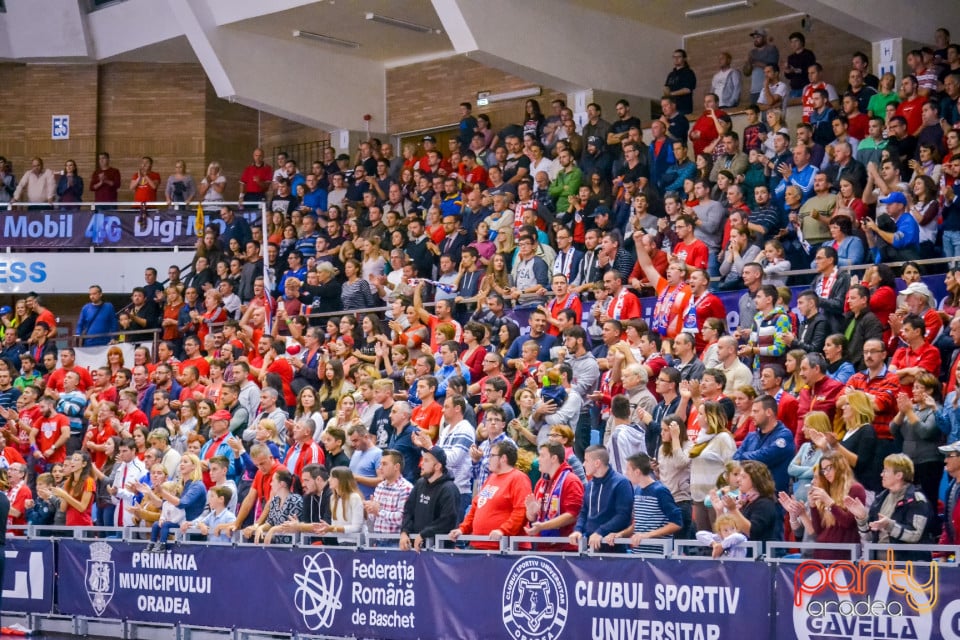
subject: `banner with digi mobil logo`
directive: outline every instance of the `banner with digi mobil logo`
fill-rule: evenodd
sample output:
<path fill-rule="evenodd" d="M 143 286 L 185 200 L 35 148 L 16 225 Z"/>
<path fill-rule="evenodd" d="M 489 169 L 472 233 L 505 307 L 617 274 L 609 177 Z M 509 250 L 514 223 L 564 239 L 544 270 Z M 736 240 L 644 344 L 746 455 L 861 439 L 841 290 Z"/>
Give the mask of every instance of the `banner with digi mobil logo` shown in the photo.
<path fill-rule="evenodd" d="M 3 547 L 4 557 L 2 599 L 0 606 L 2 610 L 29 613 L 52 613 L 54 604 L 55 561 L 54 540 L 30 540 L 18 537 L 8 537 Z"/>
<path fill-rule="evenodd" d="M 487 556 L 313 547 L 293 549 L 183 545 L 165 553 L 147 553 L 144 545 L 105 541 L 89 542 L 64 540 L 60 550 L 59 609 L 65 614 L 170 624 L 244 628 L 274 632 L 395 639 L 434 638 L 530 638 L 535 640 L 649 638 L 712 640 L 770 636 L 771 574 L 765 564 L 595 558 L 495 555 Z"/>
<path fill-rule="evenodd" d="M 5 212 L 0 223 L 0 242 L 16 251 L 36 249 L 86 249 L 90 247 L 119 248 L 133 248 L 194 247 L 197 240 L 196 225 L 197 213 L 195 208 L 182 209 L 110 210 L 13 210 Z M 217 208 L 204 209 L 204 225 L 217 227 L 222 231 L 226 227 Z M 247 209 L 240 213 L 252 227 L 260 225 L 260 209 Z"/>
<path fill-rule="evenodd" d="M 811 560 L 797 565 L 782 565 L 776 572 L 776 637 L 809 640 L 855 639 L 861 640 L 955 640 L 960 637 L 960 573 L 956 566 L 943 566 L 936 564 L 894 563 L 891 557 L 887 559 L 855 562 L 843 561 L 826 564 Z"/>

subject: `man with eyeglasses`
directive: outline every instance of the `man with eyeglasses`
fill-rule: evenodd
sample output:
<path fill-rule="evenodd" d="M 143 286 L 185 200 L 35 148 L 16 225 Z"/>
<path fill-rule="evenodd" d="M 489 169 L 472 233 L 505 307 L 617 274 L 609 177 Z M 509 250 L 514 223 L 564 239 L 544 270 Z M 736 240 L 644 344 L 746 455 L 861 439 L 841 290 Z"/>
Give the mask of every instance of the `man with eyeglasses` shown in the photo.
<path fill-rule="evenodd" d="M 951 444 L 939 447 L 939 451 L 945 456 L 944 464 L 946 473 L 949 478 L 949 482 L 945 496 L 944 525 L 939 540 L 940 545 L 955 545 L 960 544 L 960 440 Z"/>
<path fill-rule="evenodd" d="M 536 241 L 532 235 L 521 235 L 518 244 L 519 251 L 511 275 L 511 296 L 519 306 L 539 306 L 546 302 L 546 291 L 550 284 L 549 274 L 550 270 L 543 258 L 536 255 Z"/>
<path fill-rule="evenodd" d="M 882 339 L 873 339 L 865 341 L 862 352 L 865 369 L 851 376 L 847 383 L 847 390 L 859 390 L 867 394 L 875 410 L 874 427 L 878 440 L 886 441 L 889 446 L 883 455 L 892 452 L 893 441 L 889 424 L 898 411 L 896 397 L 900 390 L 900 383 L 897 374 L 888 369 L 886 362 L 887 351 Z"/>
<path fill-rule="evenodd" d="M 504 397 L 511 397 L 511 385 L 503 371 L 502 365 L 503 361 L 502 357 L 498 354 L 494 352 L 486 353 L 482 362 L 483 377 L 468 386 L 467 393 L 470 397 L 480 394 L 480 404 L 482 405 L 488 401 L 487 393 L 488 383 L 494 378 L 500 378 L 505 384 Z"/>
<path fill-rule="evenodd" d="M 478 446 L 475 442 L 471 447 L 469 452 L 472 465 L 471 476 L 474 482 L 474 486 L 478 489 L 484 485 L 491 472 L 489 462 L 493 446 L 501 442 L 509 442 L 516 446 L 515 442 L 506 434 L 505 428 L 508 421 L 505 411 L 499 406 L 486 408 L 480 427 L 485 430 L 486 437 Z"/>
<path fill-rule="evenodd" d="M 662 422 L 665 416 L 678 413 L 681 401 L 679 390 L 681 379 L 681 373 L 676 368 L 667 366 L 661 369 L 655 378 L 656 392 L 662 399 L 656 406 L 652 413 L 640 407 L 637 408 L 637 416 L 646 429 L 646 439 L 647 451 L 658 452 L 662 434 Z"/>

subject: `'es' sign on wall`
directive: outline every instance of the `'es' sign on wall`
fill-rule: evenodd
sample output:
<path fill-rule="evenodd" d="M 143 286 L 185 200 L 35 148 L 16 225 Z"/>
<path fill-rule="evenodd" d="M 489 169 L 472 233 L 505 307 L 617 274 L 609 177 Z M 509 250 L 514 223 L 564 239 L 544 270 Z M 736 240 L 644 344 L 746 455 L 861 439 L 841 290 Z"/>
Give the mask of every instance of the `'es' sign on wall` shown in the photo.
<path fill-rule="evenodd" d="M 70 115 L 54 115 L 52 117 L 51 136 L 53 140 L 68 140 L 70 135 Z"/>

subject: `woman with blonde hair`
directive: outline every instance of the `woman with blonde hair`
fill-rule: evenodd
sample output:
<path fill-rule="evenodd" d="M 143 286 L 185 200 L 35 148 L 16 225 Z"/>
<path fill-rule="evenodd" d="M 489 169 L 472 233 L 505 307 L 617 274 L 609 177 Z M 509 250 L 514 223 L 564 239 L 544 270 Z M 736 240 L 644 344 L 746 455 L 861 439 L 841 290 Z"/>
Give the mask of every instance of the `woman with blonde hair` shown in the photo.
<path fill-rule="evenodd" d="M 219 162 L 214 161 L 209 164 L 205 177 L 201 181 L 199 187 L 199 193 L 205 205 L 209 203 L 219 204 L 224 201 L 224 192 L 226 185 L 226 177 L 222 175 L 222 168 Z"/>
<path fill-rule="evenodd" d="M 179 492 L 173 493 L 164 490 L 163 485 L 152 489 L 154 495 L 162 500 L 167 501 L 184 510 L 186 519 L 192 521 L 200 516 L 206 504 L 206 489 L 204 484 L 201 463 L 197 456 L 191 453 L 182 455 L 179 466 L 179 478 L 177 482 L 180 487 Z"/>
<path fill-rule="evenodd" d="M 314 532 L 319 534 L 336 533 L 358 533 L 361 529 L 364 519 L 363 499 L 354 476 L 348 467 L 338 466 L 331 469 L 328 484 L 331 491 L 330 501 L 331 523 L 321 522 L 315 525 Z"/>
<path fill-rule="evenodd" d="M 187 172 L 185 162 L 181 160 L 175 161 L 175 168 L 173 173 L 168 178 L 165 190 L 167 205 L 169 207 L 175 202 L 179 203 L 182 202 L 189 205 L 197 194 L 197 189 L 193 177 Z"/>
<path fill-rule="evenodd" d="M 353 395 L 348 392 L 342 395 L 337 403 L 337 409 L 335 415 L 330 418 L 327 422 L 326 427 L 338 427 L 346 432 L 351 427 L 362 423 L 359 412 L 357 410 L 357 404 Z"/>
<path fill-rule="evenodd" d="M 805 351 L 801 349 L 793 349 L 787 352 L 784 364 L 787 375 L 782 384 L 783 390 L 792 395 L 798 396 L 801 390 L 807 386 L 805 381 L 800 376 L 800 363 L 806 355 Z"/>
<path fill-rule="evenodd" d="M 857 526 L 856 520 L 845 504 L 847 498 L 855 499 L 862 503 L 866 501 L 866 492 L 863 486 L 857 482 L 849 465 L 843 455 L 838 452 L 830 452 L 824 454 L 816 466 L 814 482 L 809 491 L 808 503 L 809 511 L 797 500 L 789 501 L 785 505 L 792 518 L 797 517 L 806 529 L 812 532 L 817 543 L 837 543 L 856 544 L 860 542 L 860 535 Z M 826 560 L 849 558 L 849 553 L 842 550 L 818 550 L 813 553 L 813 558 Z"/>
<path fill-rule="evenodd" d="M 793 490 L 792 494 L 799 502 L 806 502 L 808 491 L 814 478 L 816 465 L 824 454 L 826 450 L 814 444 L 811 433 L 832 434 L 833 428 L 828 415 L 821 411 L 811 411 L 805 416 L 803 425 L 801 428 L 806 441 L 802 445 L 788 467 L 788 473 L 793 483 Z"/>
<path fill-rule="evenodd" d="M 784 133 L 789 135 L 789 130 L 786 126 L 784 115 L 782 110 L 778 108 L 768 109 L 765 116 L 768 131 L 763 138 L 763 142 L 762 151 L 766 157 L 772 160 L 776 157 L 776 151 L 774 145 L 774 139 L 777 133 Z"/>
<path fill-rule="evenodd" d="M 716 479 L 724 470 L 724 464 L 731 460 L 736 450 L 736 443 L 727 428 L 727 414 L 719 402 L 707 401 L 702 404 L 699 411 L 701 428 L 694 443 L 688 451 L 690 461 L 690 489 L 693 502 L 693 517 L 697 530 L 712 530 L 714 515 L 703 503 L 715 485 Z"/>
<path fill-rule="evenodd" d="M 845 432 L 839 440 L 835 434 L 812 432 L 808 435 L 818 448 L 825 449 L 833 447 L 842 454 L 853 471 L 856 478 L 869 492 L 881 491 L 879 456 L 880 449 L 873 424 L 875 413 L 872 398 L 862 391 L 848 391 L 845 395 L 840 410 Z"/>
<path fill-rule="evenodd" d="M 693 505 L 690 487 L 691 483 L 691 460 L 688 454 L 692 445 L 687 434 L 686 421 L 679 414 L 670 414 L 663 417 L 663 437 L 658 456 L 659 464 L 658 468 L 660 481 L 669 489 L 683 517 L 683 525 L 676 537 L 687 538 L 692 532 L 693 515 L 692 511 Z"/>

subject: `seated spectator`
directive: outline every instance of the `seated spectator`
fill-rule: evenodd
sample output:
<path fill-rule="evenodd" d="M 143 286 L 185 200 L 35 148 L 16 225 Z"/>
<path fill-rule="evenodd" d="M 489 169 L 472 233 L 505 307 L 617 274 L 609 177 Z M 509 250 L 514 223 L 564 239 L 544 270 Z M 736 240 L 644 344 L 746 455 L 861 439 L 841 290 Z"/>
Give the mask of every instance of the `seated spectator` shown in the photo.
<path fill-rule="evenodd" d="M 884 459 L 882 475 L 883 491 L 878 494 L 869 509 L 858 499 L 848 495 L 844 500 L 844 505 L 856 520 L 862 542 L 893 544 L 924 544 L 933 542 L 930 532 L 931 521 L 936 515 L 925 495 L 914 484 L 914 464 L 906 454 L 891 454 Z M 930 552 L 897 551 L 893 553 L 898 561 L 930 559 Z"/>

